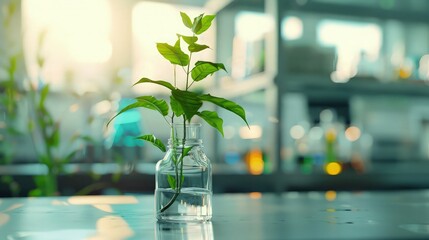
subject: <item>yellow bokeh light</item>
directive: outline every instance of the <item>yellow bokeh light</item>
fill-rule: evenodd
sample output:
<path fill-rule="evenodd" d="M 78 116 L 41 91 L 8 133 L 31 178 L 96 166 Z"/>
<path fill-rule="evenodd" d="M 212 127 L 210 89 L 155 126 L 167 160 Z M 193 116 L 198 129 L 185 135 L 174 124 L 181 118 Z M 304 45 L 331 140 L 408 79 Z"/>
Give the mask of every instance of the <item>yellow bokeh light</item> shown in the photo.
<path fill-rule="evenodd" d="M 263 154 L 261 150 L 257 149 L 252 149 L 254 150 L 250 150 L 248 154 L 246 156 L 246 163 L 250 174 L 255 175 L 259 175 L 263 173 L 264 165 L 263 158 Z"/>
<path fill-rule="evenodd" d="M 405 66 L 401 67 L 398 71 L 398 74 L 401 79 L 406 79 L 410 77 L 411 77 L 412 73 L 412 69 L 411 68 L 407 66 Z"/>
<path fill-rule="evenodd" d="M 327 174 L 332 175 L 337 175 L 341 173 L 342 169 L 341 165 L 337 162 L 332 162 L 328 163 L 325 167 L 325 170 Z"/>
<path fill-rule="evenodd" d="M 249 195 L 250 198 L 253 199 L 260 199 L 262 197 L 262 193 L 260 192 L 250 192 Z"/>
<path fill-rule="evenodd" d="M 335 200 L 337 195 L 336 192 L 336 191 L 329 190 L 331 191 L 326 191 L 325 195 L 325 199 L 328 201 L 333 201 Z"/>
<path fill-rule="evenodd" d="M 328 129 L 325 136 L 326 140 L 326 141 L 330 142 L 334 142 L 336 139 L 336 133 L 335 129 L 331 128 L 332 129 Z"/>

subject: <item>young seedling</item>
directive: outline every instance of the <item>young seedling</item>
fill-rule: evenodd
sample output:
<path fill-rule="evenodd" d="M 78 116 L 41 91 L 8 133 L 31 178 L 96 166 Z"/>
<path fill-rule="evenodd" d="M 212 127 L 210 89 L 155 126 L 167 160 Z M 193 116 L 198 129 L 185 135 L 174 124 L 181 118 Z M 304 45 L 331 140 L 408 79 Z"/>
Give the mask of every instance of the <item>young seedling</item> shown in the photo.
<path fill-rule="evenodd" d="M 222 70 L 226 71 L 224 64 L 200 60 L 192 64 L 192 60 L 193 54 L 210 48 L 209 46 L 199 43 L 199 35 L 203 33 L 210 28 L 215 15 L 206 15 L 202 14 L 192 20 L 186 13 L 180 12 L 181 18 L 184 25 L 191 31 L 191 35 L 187 35 L 177 34 L 177 41 L 172 45 L 165 43 L 157 43 L 157 49 L 160 54 L 174 66 L 174 77 L 172 82 L 161 80 L 153 80 L 143 77 L 132 86 L 143 84 L 152 84 L 159 85 L 169 90 L 169 103 L 163 99 L 158 99 L 153 96 L 140 96 L 135 98 L 135 102 L 125 107 L 116 114 L 107 124 L 107 125 L 117 116 L 131 109 L 140 108 L 145 108 L 153 110 L 161 114 L 171 129 L 171 136 L 173 143 L 173 152 L 177 153 L 177 146 L 182 145 L 180 154 L 173 154 L 173 159 L 175 176 L 168 175 L 167 179 L 170 186 L 175 192 L 170 201 L 158 211 L 163 212 L 171 206 L 180 194 L 184 177 L 183 174 L 183 160 L 188 154 L 192 147 L 184 147 L 186 137 L 186 125 L 189 124 L 194 116 L 198 116 L 223 135 L 223 120 L 216 111 L 202 110 L 204 101 L 210 103 L 227 110 L 237 115 L 248 125 L 246 118 L 245 110 L 239 105 L 232 101 L 219 97 L 213 96 L 207 93 L 199 93 L 192 91 L 191 87 L 216 72 Z M 162 151 L 167 151 L 164 143 L 152 134 L 148 134 L 137 138 L 151 143 Z M 184 126 L 183 139 L 176 139 L 173 126 L 176 121 L 181 121 Z M 176 68 L 183 70 L 186 77 L 180 80 L 185 84 L 179 84 L 179 80 L 176 76 Z M 186 54 L 182 49 L 183 42 L 186 46 Z M 180 88 L 177 86 L 185 86 Z"/>

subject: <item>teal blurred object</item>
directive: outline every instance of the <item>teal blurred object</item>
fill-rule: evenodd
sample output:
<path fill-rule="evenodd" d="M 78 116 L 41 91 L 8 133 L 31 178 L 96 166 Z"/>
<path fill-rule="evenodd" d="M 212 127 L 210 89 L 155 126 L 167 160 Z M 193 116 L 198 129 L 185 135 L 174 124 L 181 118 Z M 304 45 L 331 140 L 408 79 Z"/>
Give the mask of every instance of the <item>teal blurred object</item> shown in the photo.
<path fill-rule="evenodd" d="M 143 146 L 143 141 L 136 139 L 140 134 L 142 126 L 142 118 L 140 112 L 136 109 L 132 109 L 123 113 L 116 118 L 114 122 L 114 126 L 115 132 L 114 130 L 113 146 L 119 146 L 130 147 Z M 122 109 L 133 102 L 133 99 L 121 99 L 119 103 L 119 109 Z"/>

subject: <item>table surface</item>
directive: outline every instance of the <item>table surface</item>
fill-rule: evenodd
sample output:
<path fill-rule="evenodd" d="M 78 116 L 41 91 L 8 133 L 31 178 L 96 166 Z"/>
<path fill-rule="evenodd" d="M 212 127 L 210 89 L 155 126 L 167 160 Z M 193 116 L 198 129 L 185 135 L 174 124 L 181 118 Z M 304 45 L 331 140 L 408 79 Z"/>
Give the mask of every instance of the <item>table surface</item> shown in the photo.
<path fill-rule="evenodd" d="M 245 194 L 218 194 L 213 197 L 213 221 L 205 223 L 157 223 L 153 211 L 153 195 L 99 196 L 82 196 L 39 198 L 0 198 L 0 239 L 38 239 L 42 240 L 59 239 L 189 239 L 215 239 L 219 240 L 240 239 L 429 239 L 429 190 L 421 191 L 369 192 L 290 192 L 279 195 L 255 193 Z"/>

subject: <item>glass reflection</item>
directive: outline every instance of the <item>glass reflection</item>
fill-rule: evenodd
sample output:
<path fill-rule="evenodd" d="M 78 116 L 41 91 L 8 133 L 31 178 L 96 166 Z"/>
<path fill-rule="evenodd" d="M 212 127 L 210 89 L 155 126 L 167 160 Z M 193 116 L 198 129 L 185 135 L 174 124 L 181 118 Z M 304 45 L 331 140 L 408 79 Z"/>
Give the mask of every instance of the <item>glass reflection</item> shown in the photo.
<path fill-rule="evenodd" d="M 112 216 L 106 216 L 99 219 L 98 219 L 96 224 L 97 228 L 97 234 L 94 236 L 88 238 L 85 240 L 92 240 L 115 239 L 126 239 L 130 237 L 134 236 L 134 232 L 128 224 L 124 219 L 118 216 L 114 216 L 110 215 Z"/>
<path fill-rule="evenodd" d="M 68 199 L 68 203 L 74 205 L 91 205 L 120 204 L 137 204 L 138 200 L 133 196 L 74 196 L 69 198 Z"/>
<path fill-rule="evenodd" d="M 0 226 L 4 225 L 9 221 L 10 217 L 9 215 L 5 214 L 0 212 Z"/>
<path fill-rule="evenodd" d="M 155 235 L 157 240 L 214 240 L 213 231 L 213 227 L 211 222 L 195 223 L 175 223 L 161 222 L 157 222 L 155 228 Z"/>

